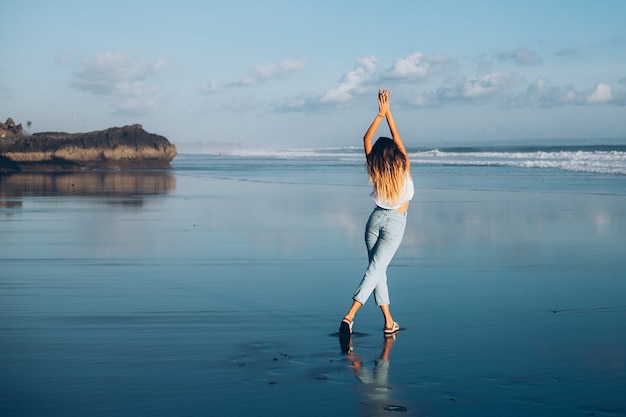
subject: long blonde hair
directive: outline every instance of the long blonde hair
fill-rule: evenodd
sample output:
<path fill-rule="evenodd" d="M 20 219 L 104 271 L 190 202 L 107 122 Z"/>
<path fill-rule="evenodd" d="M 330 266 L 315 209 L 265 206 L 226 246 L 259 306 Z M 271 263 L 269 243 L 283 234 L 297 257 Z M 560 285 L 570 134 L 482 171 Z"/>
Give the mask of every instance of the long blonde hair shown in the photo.
<path fill-rule="evenodd" d="M 378 196 L 385 200 L 395 204 L 400 197 L 405 183 L 407 172 L 407 159 L 405 154 L 401 152 L 397 145 L 392 139 L 385 137 L 380 137 L 373 146 L 371 151 L 367 157 L 367 170 L 369 177 L 371 183 Z"/>

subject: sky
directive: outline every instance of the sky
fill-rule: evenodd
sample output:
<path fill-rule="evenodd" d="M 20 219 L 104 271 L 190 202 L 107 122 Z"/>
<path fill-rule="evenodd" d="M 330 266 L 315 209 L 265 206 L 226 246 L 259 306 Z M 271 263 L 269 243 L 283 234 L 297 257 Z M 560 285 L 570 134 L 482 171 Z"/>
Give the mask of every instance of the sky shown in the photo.
<path fill-rule="evenodd" d="M 194 148 L 189 144 L 217 144 L 269 148 L 312 148 L 360 146 L 363 134 L 377 113 L 377 89 L 391 89 L 391 107 L 402 137 L 408 146 L 427 144 L 473 144 L 535 140 L 626 139 L 626 0 L 428 1 L 325 1 L 234 0 L 224 1 L 68 1 L 2 0 L 0 75 L 0 119 L 12 118 L 32 132 L 61 131 L 70 133 L 91 131 L 139 123 L 149 132 L 165 136 L 181 150 Z M 383 125 L 378 134 L 389 134 Z"/>

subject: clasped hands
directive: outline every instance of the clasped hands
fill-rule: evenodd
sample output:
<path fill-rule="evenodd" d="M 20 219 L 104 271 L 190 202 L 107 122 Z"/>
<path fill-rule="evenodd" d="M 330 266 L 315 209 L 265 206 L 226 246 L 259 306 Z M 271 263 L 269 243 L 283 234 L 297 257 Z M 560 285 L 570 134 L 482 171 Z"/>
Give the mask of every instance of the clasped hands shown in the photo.
<path fill-rule="evenodd" d="M 391 92 L 387 89 L 379 89 L 378 96 L 378 100 L 379 110 L 378 115 L 384 118 L 389 110 L 389 99 Z"/>

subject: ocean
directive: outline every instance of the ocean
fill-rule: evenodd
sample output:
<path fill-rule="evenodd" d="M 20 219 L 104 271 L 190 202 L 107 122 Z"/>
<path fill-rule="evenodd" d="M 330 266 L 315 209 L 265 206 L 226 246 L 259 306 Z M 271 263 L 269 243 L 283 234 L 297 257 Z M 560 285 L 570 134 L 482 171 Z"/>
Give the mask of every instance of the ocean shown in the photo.
<path fill-rule="evenodd" d="M 393 338 L 383 338 L 381 314 L 371 299 L 358 313 L 348 345 L 338 338 L 337 329 L 368 263 L 362 234 L 373 206 L 361 147 L 268 150 L 218 145 L 181 145 L 170 170 L 29 173 L 0 176 L 0 415 L 24 417 L 39 416 L 365 416 L 394 414 L 410 416 L 626 416 L 626 279 L 626 149 L 621 145 L 409 148 L 416 193 L 409 210 L 404 238 L 388 270 L 392 313 L 403 329 Z"/>
<path fill-rule="evenodd" d="M 608 194 L 626 194 L 626 145 L 573 145 L 527 146 L 484 146 L 480 147 L 408 148 L 416 186 L 422 188 L 494 190 L 591 193 Z M 181 145 L 182 153 L 173 161 L 173 168 L 177 171 L 226 178 L 262 181 L 296 182 L 355 185 L 364 183 L 364 157 L 362 147 L 353 147 L 270 150 L 213 145 Z"/>

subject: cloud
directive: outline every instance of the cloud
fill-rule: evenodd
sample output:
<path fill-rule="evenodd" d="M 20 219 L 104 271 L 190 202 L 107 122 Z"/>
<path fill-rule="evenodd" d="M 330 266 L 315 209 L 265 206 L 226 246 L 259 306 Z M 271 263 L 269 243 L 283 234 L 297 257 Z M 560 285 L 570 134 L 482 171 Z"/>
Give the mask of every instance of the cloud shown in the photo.
<path fill-rule="evenodd" d="M 288 58 L 277 64 L 266 64 L 256 66 L 249 70 L 247 75 L 243 78 L 239 80 L 222 83 L 214 81 L 204 86 L 201 86 L 198 90 L 203 93 L 209 94 L 216 93 L 226 88 L 234 88 L 254 86 L 266 82 L 276 79 L 285 79 L 295 73 L 302 71 L 306 66 L 306 61 Z"/>
<path fill-rule="evenodd" d="M 558 86 L 554 85 L 541 77 L 536 79 L 533 83 L 529 84 L 524 91 L 511 98 L 505 106 L 508 108 L 513 108 L 532 107 L 536 106 L 543 107 L 553 107 L 565 104 L 573 99 L 574 92 L 569 88 L 564 91 Z"/>
<path fill-rule="evenodd" d="M 506 103 L 506 107 L 512 108 L 529 107 L 539 107 L 550 108 L 571 105 L 624 105 L 626 102 L 624 93 L 620 92 L 615 92 L 612 86 L 602 82 L 596 83 L 593 88 L 577 91 L 573 86 L 562 87 L 554 84 L 541 77 L 530 83 L 524 91 L 513 97 Z"/>
<path fill-rule="evenodd" d="M 580 48 L 565 48 L 555 52 L 556 57 L 557 56 L 575 56 L 579 54 L 580 52 Z"/>
<path fill-rule="evenodd" d="M 613 100 L 613 95 L 612 88 L 610 85 L 603 83 L 597 83 L 592 92 L 586 95 L 585 99 L 586 103 L 591 104 L 604 104 L 609 102 Z"/>
<path fill-rule="evenodd" d="M 282 97 L 275 100 L 270 104 L 270 111 L 278 113 L 283 113 L 296 112 L 306 110 L 311 110 L 320 108 L 319 97 L 307 97 L 303 95 L 299 95 L 294 97 Z"/>
<path fill-rule="evenodd" d="M 516 74 L 507 75 L 500 72 L 495 71 L 476 75 L 462 76 L 447 79 L 442 85 L 433 92 L 414 95 L 408 99 L 407 104 L 417 107 L 438 107 L 448 104 L 461 104 L 482 105 L 501 101 L 505 97 L 509 95 L 511 91 L 521 83 L 521 77 Z"/>
<path fill-rule="evenodd" d="M 494 104 L 506 109 L 511 109 L 537 107 L 548 108 L 567 106 L 613 105 L 622 106 L 626 105 L 626 92 L 615 90 L 611 85 L 601 82 L 595 84 L 592 88 L 577 90 L 571 86 L 563 87 L 552 83 L 542 77 L 537 78 L 533 83 L 526 84 L 521 76 L 514 74 L 507 75 L 499 72 L 490 72 L 482 74 L 448 79 L 440 87 L 433 91 L 413 94 L 403 99 L 399 104 L 406 108 L 442 107 L 449 104 L 478 106 L 489 104 Z"/>
<path fill-rule="evenodd" d="M 372 89 L 372 82 L 374 77 L 377 58 L 371 55 L 356 59 L 353 69 L 343 74 L 340 78 L 337 86 L 329 89 L 319 96 L 310 96 L 298 95 L 295 97 L 285 97 L 275 100 L 270 106 L 270 111 L 277 112 L 316 111 L 345 106 L 355 101 L 356 98 L 365 94 Z"/>
<path fill-rule="evenodd" d="M 374 56 L 368 56 L 366 57 L 358 58 L 353 69 L 342 76 L 337 87 L 330 89 L 323 94 L 320 99 L 320 103 L 345 103 L 351 101 L 355 95 L 363 94 L 364 90 L 363 86 L 372 79 L 376 64 L 377 58 Z"/>
<path fill-rule="evenodd" d="M 428 56 L 421 53 L 414 53 L 405 57 L 396 59 L 391 67 L 382 74 L 382 79 L 401 81 L 414 81 L 424 79 L 430 76 L 440 74 L 445 72 L 452 66 L 450 60 L 442 55 L 437 54 Z"/>
<path fill-rule="evenodd" d="M 286 78 L 292 74 L 301 71 L 306 66 L 306 62 L 303 60 L 285 59 L 279 65 L 271 64 L 260 65 L 253 68 L 246 79 L 248 83 L 258 83 L 273 79 Z"/>
<path fill-rule="evenodd" d="M 558 86 L 541 77 L 530 83 L 518 72 L 506 72 L 490 69 L 496 62 L 492 61 L 486 66 L 484 60 L 476 63 L 479 72 L 469 75 L 461 73 L 462 68 L 454 60 L 437 54 L 428 56 L 420 53 L 414 53 L 394 60 L 391 66 L 381 72 L 376 71 L 377 58 L 373 56 L 360 57 L 356 60 L 353 68 L 342 75 L 337 85 L 319 95 L 303 94 L 275 99 L 269 106 L 269 110 L 275 112 L 296 112 L 319 111 L 358 106 L 362 97 L 375 91 L 381 85 L 409 84 L 409 89 L 404 86 L 396 91 L 394 105 L 403 108 L 440 108 L 448 105 L 469 106 L 494 105 L 506 109 L 541 107 L 608 105 L 626 106 L 626 93 L 604 82 L 598 82 L 592 88 L 578 90 L 571 86 Z M 517 49 L 499 54 L 499 61 L 513 60 L 521 65 L 534 65 L 540 62 L 539 58 L 527 49 Z M 618 82 L 626 86 L 626 76 Z M 448 74 L 441 82 L 437 79 Z M 421 86 L 421 91 L 415 88 Z M 412 83 L 414 90 L 410 89 Z"/>
<path fill-rule="evenodd" d="M 515 49 L 506 51 L 496 54 L 496 58 L 501 61 L 513 61 L 519 65 L 528 66 L 536 65 L 541 63 L 541 59 L 537 55 L 531 51 L 526 49 Z"/>
<path fill-rule="evenodd" d="M 156 75 L 166 64 L 164 60 L 160 58 L 153 62 L 144 60 L 130 53 L 121 51 L 99 53 L 84 60 L 74 74 L 74 81 L 71 85 L 80 90 L 85 91 L 110 100 L 114 108 L 113 114 L 134 116 L 152 113 L 158 110 L 159 102 L 163 95 L 160 88 L 148 84 L 148 80 Z"/>

